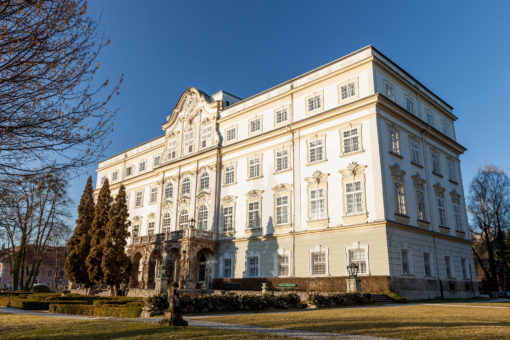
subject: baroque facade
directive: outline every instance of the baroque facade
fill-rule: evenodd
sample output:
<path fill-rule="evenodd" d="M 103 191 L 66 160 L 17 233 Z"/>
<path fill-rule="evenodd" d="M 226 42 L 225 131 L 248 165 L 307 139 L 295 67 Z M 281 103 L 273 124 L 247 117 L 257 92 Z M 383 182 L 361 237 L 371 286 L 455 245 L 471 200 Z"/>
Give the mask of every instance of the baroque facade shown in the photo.
<path fill-rule="evenodd" d="M 459 157 L 466 149 L 456 142 L 453 108 L 371 45 L 244 100 L 222 91 L 210 96 L 194 87 L 186 90 L 162 126 L 164 135 L 99 163 L 97 187 L 108 177 L 114 195 L 122 182 L 126 186 L 132 227 L 128 250 L 134 264 L 131 287 L 145 289 L 154 287 L 160 264 L 165 264 L 167 277 L 186 288 L 221 286 L 227 281 L 243 289 L 260 289 L 260 282 L 297 282 L 297 288 L 307 290 L 336 290 L 345 288 L 346 266 L 353 262 L 358 265 L 364 291 L 395 291 L 411 298 L 472 296 L 477 294 L 476 279 L 467 220 Z"/>

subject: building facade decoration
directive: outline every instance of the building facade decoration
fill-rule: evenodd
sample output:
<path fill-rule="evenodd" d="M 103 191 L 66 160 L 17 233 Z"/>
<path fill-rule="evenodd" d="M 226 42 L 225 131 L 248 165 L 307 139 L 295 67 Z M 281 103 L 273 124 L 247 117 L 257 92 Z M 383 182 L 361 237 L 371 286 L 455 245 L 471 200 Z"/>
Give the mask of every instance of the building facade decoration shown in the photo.
<path fill-rule="evenodd" d="M 244 100 L 223 91 L 210 95 L 192 87 L 185 91 L 162 125 L 163 135 L 98 164 L 97 189 L 104 178 L 115 178 L 111 187 L 114 194 L 122 182 L 127 188 L 132 228 L 127 250 L 133 261 L 132 290 L 155 288 L 156 269 L 163 264 L 168 278 L 184 288 L 223 287 L 226 280 L 235 281 L 241 289 L 260 289 L 259 280 L 283 280 L 290 283 L 295 279 L 303 290 L 326 290 L 345 280 L 349 263 L 358 265 L 361 281 L 376 282 L 378 288 L 367 283 L 364 289 L 395 291 L 410 298 L 469 297 L 477 294 L 476 280 L 467 223 L 459 157 L 467 150 L 456 142 L 453 108 L 373 47 L 369 46 Z M 441 175 L 441 157 L 448 161 L 448 176 Z M 459 271 L 461 258 L 470 275 L 466 277 Z M 444 264 L 446 255 L 452 263 L 448 273 Z M 441 122 L 441 131 L 430 127 L 432 122 Z M 453 291 L 445 281 L 458 281 Z"/>

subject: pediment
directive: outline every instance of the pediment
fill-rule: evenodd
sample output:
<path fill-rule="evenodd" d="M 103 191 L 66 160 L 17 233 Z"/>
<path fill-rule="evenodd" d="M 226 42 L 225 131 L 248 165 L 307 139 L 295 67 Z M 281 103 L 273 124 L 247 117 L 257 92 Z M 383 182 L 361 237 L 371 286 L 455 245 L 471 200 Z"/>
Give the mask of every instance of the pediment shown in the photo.
<path fill-rule="evenodd" d="M 172 134 L 176 133 L 173 128 L 176 122 L 182 121 L 188 126 L 193 124 L 195 119 L 201 112 L 206 114 L 200 119 L 215 119 L 217 109 L 216 108 L 216 103 L 208 94 L 193 87 L 186 89 L 180 97 L 176 105 L 172 110 L 165 123 L 162 125 L 162 129 L 168 133 Z"/>

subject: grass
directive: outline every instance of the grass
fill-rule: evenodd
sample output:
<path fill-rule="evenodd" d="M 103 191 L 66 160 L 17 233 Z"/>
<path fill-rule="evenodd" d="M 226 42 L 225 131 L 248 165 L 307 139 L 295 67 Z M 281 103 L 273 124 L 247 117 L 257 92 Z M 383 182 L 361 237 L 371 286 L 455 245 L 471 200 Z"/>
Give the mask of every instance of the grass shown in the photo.
<path fill-rule="evenodd" d="M 459 307 L 440 305 L 413 305 L 409 306 L 401 305 L 393 307 L 342 308 L 286 313 L 274 313 L 250 315 L 225 316 L 209 318 L 205 320 L 278 328 L 350 334 L 369 335 L 394 338 L 413 339 L 510 339 L 510 308 L 483 308 L 484 306 L 491 307 L 501 307 L 501 304 L 484 303 L 480 306 L 472 307 L 468 304 Z"/>
<path fill-rule="evenodd" d="M 4 340 L 11 339 L 45 339 L 49 340 L 66 339 L 80 340 L 91 339 L 197 339 L 205 340 L 223 339 L 290 339 L 285 337 L 253 333 L 190 327 L 171 327 L 164 325 L 134 321 L 112 320 L 81 320 L 28 315 L 19 315 L 0 313 L 0 339 Z"/>

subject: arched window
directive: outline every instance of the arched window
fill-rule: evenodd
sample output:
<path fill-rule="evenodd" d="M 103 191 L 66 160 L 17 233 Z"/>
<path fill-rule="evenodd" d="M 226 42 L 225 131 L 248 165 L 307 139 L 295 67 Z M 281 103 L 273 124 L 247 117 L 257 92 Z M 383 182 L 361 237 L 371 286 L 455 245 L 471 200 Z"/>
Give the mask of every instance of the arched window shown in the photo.
<path fill-rule="evenodd" d="M 198 217 L 198 229 L 201 230 L 207 230 L 208 210 L 206 206 L 204 205 L 202 205 L 199 210 Z"/>
<path fill-rule="evenodd" d="M 171 199 L 173 195 L 173 186 L 171 182 L 168 182 L 165 186 L 165 199 Z"/>
<path fill-rule="evenodd" d="M 200 188 L 201 192 L 203 190 L 209 189 L 209 174 L 206 172 L 205 172 L 201 175 L 200 182 Z"/>
<path fill-rule="evenodd" d="M 179 219 L 179 229 L 181 229 L 181 230 L 188 226 L 188 213 L 186 209 L 184 209 L 183 211 L 182 209 Z"/>
<path fill-rule="evenodd" d="M 171 218 L 170 213 L 165 213 L 163 217 L 162 225 L 163 227 L 163 232 L 165 233 L 170 231 Z"/>
<path fill-rule="evenodd" d="M 186 177 L 183 181 L 181 191 L 183 195 L 186 194 L 190 194 L 191 185 L 190 184 L 190 179 Z"/>

